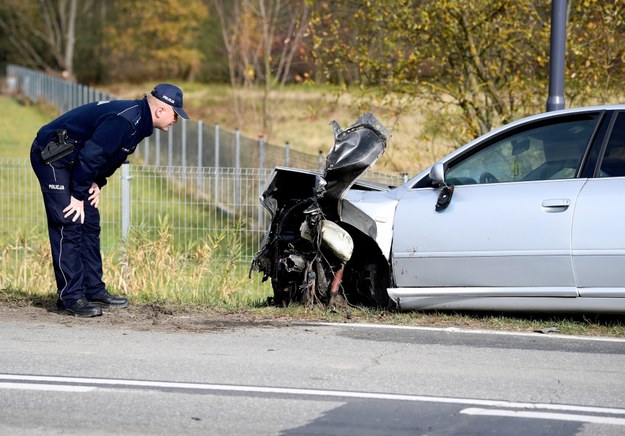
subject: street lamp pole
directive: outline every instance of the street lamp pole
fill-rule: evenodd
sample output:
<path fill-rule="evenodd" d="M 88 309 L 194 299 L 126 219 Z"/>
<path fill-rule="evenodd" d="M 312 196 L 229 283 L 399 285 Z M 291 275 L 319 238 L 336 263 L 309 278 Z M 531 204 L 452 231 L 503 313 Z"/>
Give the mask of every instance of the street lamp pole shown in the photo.
<path fill-rule="evenodd" d="M 564 109 L 564 83 L 566 34 L 566 20 L 567 0 L 552 0 L 551 13 L 550 63 L 549 88 L 549 95 L 547 101 L 547 111 L 551 111 Z"/>

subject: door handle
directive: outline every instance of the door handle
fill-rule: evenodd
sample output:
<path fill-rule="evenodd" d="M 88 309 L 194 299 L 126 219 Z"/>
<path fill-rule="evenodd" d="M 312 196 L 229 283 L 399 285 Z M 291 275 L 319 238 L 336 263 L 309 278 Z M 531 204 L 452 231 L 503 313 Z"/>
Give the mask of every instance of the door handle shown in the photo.
<path fill-rule="evenodd" d="M 542 202 L 541 205 L 544 210 L 549 213 L 562 212 L 567 210 L 571 203 L 570 199 L 547 199 Z"/>

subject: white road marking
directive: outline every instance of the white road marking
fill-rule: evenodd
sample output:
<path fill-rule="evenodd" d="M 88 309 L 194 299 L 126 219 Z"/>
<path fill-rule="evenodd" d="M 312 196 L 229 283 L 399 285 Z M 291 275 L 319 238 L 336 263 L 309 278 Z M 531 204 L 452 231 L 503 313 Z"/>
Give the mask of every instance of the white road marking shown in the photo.
<path fill-rule="evenodd" d="M 625 418 L 618 418 L 607 416 L 586 415 L 542 412 L 503 410 L 475 408 L 468 408 L 460 411 L 460 413 L 469 415 L 507 417 L 519 418 L 538 419 L 556 420 L 602 424 L 621 425 L 625 426 Z"/>
<path fill-rule="evenodd" d="M 49 386 L 81 387 L 92 390 L 103 389 L 131 389 L 135 388 L 191 390 L 213 392 L 231 392 L 276 394 L 344 398 L 421 402 L 455 404 L 506 409 L 520 409 L 526 411 L 576 412 L 589 414 L 618 415 L 622 416 L 625 423 L 625 409 L 561 404 L 534 403 L 479 399 L 428 396 L 401 394 L 314 389 L 212 384 L 202 383 L 179 382 L 94 378 L 5 374 L 0 374 L 0 389 L 6 385 L 12 386 L 20 384 L 26 386 L 43 386 L 44 391 Z M 469 408 L 463 410 L 473 410 Z"/>
<path fill-rule="evenodd" d="M 74 392 L 85 392 L 94 391 L 98 388 L 89 386 L 78 386 L 68 385 L 48 384 L 22 383 L 0 382 L 0 389 L 30 390 L 47 391 Z"/>
<path fill-rule="evenodd" d="M 315 323 L 305 323 L 307 324 L 346 328 L 366 328 L 389 329 L 428 331 L 450 333 L 477 334 L 511 336 L 538 337 L 542 338 L 580 340 L 587 341 L 625 343 L 625 339 L 613 337 L 604 337 L 582 336 L 555 334 L 551 333 L 547 334 L 534 332 L 519 332 L 495 330 L 466 329 L 454 327 L 439 328 L 437 327 L 413 326 L 387 325 L 383 324 L 357 323 Z"/>

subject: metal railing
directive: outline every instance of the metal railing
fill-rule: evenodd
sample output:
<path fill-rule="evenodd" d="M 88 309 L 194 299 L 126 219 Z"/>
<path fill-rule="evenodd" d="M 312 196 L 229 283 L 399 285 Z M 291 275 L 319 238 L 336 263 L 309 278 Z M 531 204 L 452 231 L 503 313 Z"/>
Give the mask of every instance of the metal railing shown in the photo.
<path fill-rule="evenodd" d="M 119 172 L 112 176 L 102 191 L 99 208 L 101 216 L 101 248 L 104 254 L 119 252 L 127 240 L 135 236 L 131 232 L 139 232 L 143 238 L 156 239 L 165 226 L 171 234 L 171 240 L 182 253 L 191 245 L 201 243 L 211 237 L 226 232 L 240 243 L 241 250 L 237 259 L 226 259 L 219 255 L 212 257 L 210 269 L 217 272 L 225 262 L 233 263 L 239 277 L 245 277 L 248 273 L 253 255 L 257 251 L 264 233 L 266 211 L 260 209 L 258 198 L 258 188 L 269 175 L 271 170 L 221 168 L 191 168 L 124 164 Z M 28 161 L 24 159 L 12 160 L 0 158 L 0 250 L 13 251 L 8 247 L 23 246 L 37 246 L 32 242 L 47 240 L 47 221 L 38 181 Z M 179 288 L 178 292 L 194 293 L 199 290 Z M 249 286 L 261 286 L 256 280 Z M 0 276 L 3 276 L 2 266 L 0 261 Z M 189 259 L 188 264 L 193 264 L 194 259 Z"/>
<path fill-rule="evenodd" d="M 291 148 L 289 144 L 281 146 L 267 143 L 262 137 L 256 138 L 244 137 L 239 130 L 231 131 L 222 128 L 217 124 L 209 124 L 199 120 L 188 120 L 182 119 L 165 134 L 156 128 L 154 135 L 145 139 L 138 147 L 132 158 L 138 163 L 157 166 L 210 168 L 256 168 L 261 170 L 281 166 L 319 170 L 323 168 L 325 161 L 322 155 L 305 153 Z M 61 113 L 86 103 L 94 101 L 117 99 L 113 95 L 90 87 L 15 65 L 7 65 L 6 70 L 6 88 L 9 93 L 18 94 L 34 102 L 43 101 L 53 105 Z M 398 185 L 404 179 L 402 174 L 391 172 L 370 172 L 364 175 L 365 179 Z"/>

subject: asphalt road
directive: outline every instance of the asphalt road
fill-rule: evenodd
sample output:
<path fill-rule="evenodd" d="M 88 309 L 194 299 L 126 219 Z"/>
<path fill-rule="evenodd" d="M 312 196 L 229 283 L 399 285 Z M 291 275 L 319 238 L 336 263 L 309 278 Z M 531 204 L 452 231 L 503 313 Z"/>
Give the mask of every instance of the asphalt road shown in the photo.
<path fill-rule="evenodd" d="M 126 328 L 96 328 L 87 321 L 69 325 L 0 320 L 0 434 L 75 434 L 344 435 L 421 434 L 426 435 L 475 434 L 530 435 L 604 435 L 625 434 L 625 340 L 575 338 L 536 334 L 503 334 L 452 329 L 395 328 L 351 325 L 294 324 L 278 327 L 235 326 L 220 331 L 171 333 L 130 330 Z"/>

